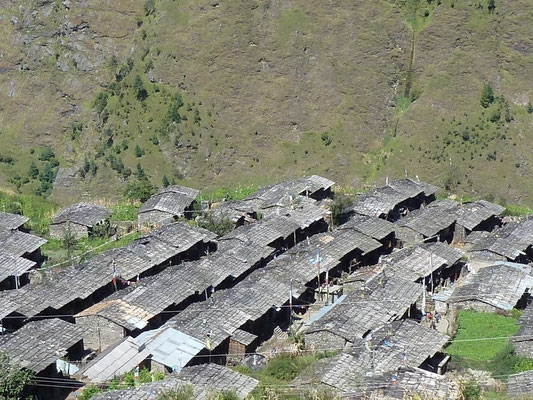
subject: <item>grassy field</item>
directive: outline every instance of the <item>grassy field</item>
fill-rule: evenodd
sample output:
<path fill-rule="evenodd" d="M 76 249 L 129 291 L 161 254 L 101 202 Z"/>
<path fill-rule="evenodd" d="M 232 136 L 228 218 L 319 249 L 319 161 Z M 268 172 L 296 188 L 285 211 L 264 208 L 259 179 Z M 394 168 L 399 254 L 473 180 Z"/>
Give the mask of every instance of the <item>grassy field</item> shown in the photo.
<path fill-rule="evenodd" d="M 452 360 L 462 367 L 490 371 L 495 378 L 505 380 L 509 374 L 520 372 L 533 369 L 533 360 L 528 358 L 520 357 L 515 354 L 513 346 L 508 337 L 515 335 L 519 328 L 516 321 L 521 313 L 514 309 L 510 317 L 491 313 L 478 312 L 469 310 L 463 310 L 458 312 L 457 319 L 458 329 L 451 343 L 446 349 L 446 353 L 452 356 Z"/>
<path fill-rule="evenodd" d="M 515 334 L 519 328 L 514 318 L 490 313 L 484 313 L 467 310 L 463 310 L 458 312 L 457 319 L 458 329 L 451 345 L 447 347 L 446 352 L 450 355 L 481 362 L 493 360 L 499 352 L 503 351 L 509 342 L 508 337 Z"/>

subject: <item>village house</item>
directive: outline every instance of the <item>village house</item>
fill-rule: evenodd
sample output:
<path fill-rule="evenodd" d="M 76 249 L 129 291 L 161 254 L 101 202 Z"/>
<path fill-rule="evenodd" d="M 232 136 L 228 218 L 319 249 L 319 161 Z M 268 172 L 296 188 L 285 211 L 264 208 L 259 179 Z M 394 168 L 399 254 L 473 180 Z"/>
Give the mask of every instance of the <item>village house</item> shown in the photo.
<path fill-rule="evenodd" d="M 302 215 L 329 215 L 330 212 L 319 206 L 319 201 L 331 196 L 331 187 L 334 182 L 318 176 L 303 179 L 283 182 L 260 190 L 243 200 L 223 202 L 216 205 L 208 211 L 208 217 L 219 223 L 227 219 L 231 220 L 236 227 L 249 223 L 253 220 L 267 217 L 284 215 L 290 213 L 298 213 Z"/>
<path fill-rule="evenodd" d="M 533 219 L 526 218 L 507 223 L 491 232 L 477 231 L 472 232 L 465 240 L 465 247 L 473 259 L 492 261 L 508 261 L 528 263 L 531 259 L 533 254 Z"/>
<path fill-rule="evenodd" d="M 148 359 L 150 355 L 150 351 L 136 343 L 132 337 L 127 337 L 115 344 L 102 353 L 96 358 L 90 361 L 78 371 L 75 373 L 74 377 L 83 382 L 90 382 L 96 384 L 102 384 L 110 381 L 113 379 L 118 378 L 138 367 L 141 368 L 148 365 Z"/>
<path fill-rule="evenodd" d="M 409 179 L 402 179 L 385 186 L 377 188 L 369 192 L 357 195 L 353 204 L 345 210 L 345 214 L 359 214 L 377 217 L 389 220 L 394 222 L 402 216 L 413 210 L 434 200 L 437 188 L 426 183 L 414 181 Z"/>
<path fill-rule="evenodd" d="M 247 197 L 245 201 L 250 201 L 255 200 L 259 209 L 263 209 L 275 206 L 286 206 L 290 197 L 294 198 L 298 195 L 308 197 L 315 200 L 322 200 L 331 196 L 331 187 L 336 183 L 328 179 L 317 175 L 314 175 L 309 177 L 286 181 L 270 186 L 264 187 Z"/>
<path fill-rule="evenodd" d="M 69 231 L 75 239 L 79 239 L 86 238 L 93 235 L 99 227 L 106 228 L 109 224 L 109 218 L 113 212 L 106 208 L 92 204 L 84 203 L 78 203 L 62 209 L 50 224 L 50 237 L 56 239 L 62 240 Z"/>
<path fill-rule="evenodd" d="M 316 231 L 327 230 L 323 212 L 304 216 L 297 213 L 268 218 L 237 229 L 219 239 L 219 250 L 198 260 L 169 266 L 159 274 L 143 279 L 137 284 L 113 294 L 105 300 L 86 309 L 76 315 L 76 322 L 86 327 L 85 346 L 91 350 L 103 350 L 128 335 L 136 336 L 142 331 L 148 328 L 154 329 L 160 326 L 176 312 L 185 308 L 191 303 L 199 301 L 213 292 L 232 286 L 245 275 L 262 266 L 276 254 L 276 248 L 282 249 L 286 246 L 293 246 L 293 239 L 300 240 Z"/>
<path fill-rule="evenodd" d="M 78 370 L 76 363 L 70 363 L 81 359 L 83 350 L 82 339 L 82 329 L 75 325 L 56 318 L 49 318 L 30 322 L 15 332 L 0 337 L 0 352 L 7 352 L 10 361 L 34 373 L 37 382 L 52 378 L 58 378 L 65 379 L 64 385 L 51 385 L 47 387 L 39 386 L 29 386 L 27 395 L 33 395 L 37 399 L 64 398 L 72 390 L 68 387 L 74 387 L 75 381 L 71 380 L 69 385 L 68 378 Z"/>
<path fill-rule="evenodd" d="M 11 255 L 15 257 L 22 257 L 40 264 L 42 261 L 41 247 L 48 241 L 35 235 L 18 230 L 0 230 L 0 251 Z"/>
<path fill-rule="evenodd" d="M 441 206 L 441 202 L 437 201 L 424 208 L 418 210 L 414 210 L 404 217 L 396 221 L 396 237 L 402 247 L 418 243 L 424 240 L 429 239 L 435 241 L 445 241 L 449 243 L 452 242 L 455 223 L 455 216 L 445 207 Z"/>
<path fill-rule="evenodd" d="M 418 316 L 415 304 L 422 292 L 422 288 L 420 284 L 394 276 L 383 278 L 381 274 L 380 274 L 357 289 L 350 292 L 341 300 L 313 316 L 304 329 L 305 339 L 306 344 L 317 349 L 325 348 L 342 349 L 364 337 L 371 331 L 388 322 L 403 318 L 409 315 L 414 317 Z"/>
<path fill-rule="evenodd" d="M 148 199 L 140 208 L 138 212 L 138 224 L 142 225 L 157 226 L 174 221 L 181 217 L 191 218 L 192 214 L 193 205 L 200 192 L 199 190 L 181 186 L 170 186 L 160 189 L 157 193 Z"/>
<path fill-rule="evenodd" d="M 428 371 L 437 372 L 437 366 L 441 363 L 442 357 L 440 353 L 445 345 L 449 341 L 449 337 L 437 331 L 411 320 L 399 320 L 386 323 L 375 329 L 364 338 L 355 341 L 353 345 L 347 347 L 338 355 L 314 366 L 313 371 L 305 371 L 291 383 L 301 386 L 313 382 L 319 382 L 321 386 L 329 387 L 342 396 L 349 396 L 356 393 L 365 395 L 367 391 L 372 391 L 376 389 L 374 382 L 378 382 L 389 373 L 396 373 L 401 368 L 422 368 Z"/>
<path fill-rule="evenodd" d="M 458 279 L 461 275 L 463 264 L 461 260 L 465 253 L 459 249 L 440 242 L 428 242 L 394 251 L 394 252 L 381 258 L 381 263 L 383 266 L 385 274 L 393 274 L 410 281 L 423 283 L 428 291 L 434 292 L 441 286 L 447 286 Z"/>
<path fill-rule="evenodd" d="M 478 200 L 459 205 L 452 210 L 456 217 L 456 222 L 453 242 L 463 242 L 468 235 L 474 231 L 492 231 L 493 229 L 501 224 L 501 216 L 505 210 L 505 207 L 483 200 Z"/>
<path fill-rule="evenodd" d="M 28 319 L 43 314 L 61 313 L 74 315 L 99 301 L 138 278 L 153 275 L 163 270 L 170 264 L 178 264 L 183 260 L 195 259 L 204 254 L 215 246 L 213 239 L 216 235 L 211 232 L 182 223 L 175 223 L 153 231 L 148 235 L 133 242 L 122 248 L 109 250 L 79 265 L 66 268 L 55 275 L 53 279 L 34 284 L 27 285 L 7 296 L 10 304 L 15 305 L 15 308 L 0 309 L 0 320 L 12 313 L 23 316 Z"/>
<path fill-rule="evenodd" d="M 174 373 L 168 376 L 163 380 L 141 385 L 137 387 L 129 389 L 108 391 L 92 397 L 92 400 L 144 400 L 152 397 L 157 398 L 166 392 L 178 389 L 185 386 L 191 386 L 194 398 L 195 400 L 207 400 L 211 398 L 215 392 L 234 393 L 240 399 L 245 399 L 259 383 L 256 379 L 238 373 L 229 368 L 212 363 L 183 368 L 179 373 Z"/>
<path fill-rule="evenodd" d="M 30 219 L 22 215 L 2 212 L 0 212 L 0 230 L 20 230 L 24 231 L 23 226 Z"/>
<path fill-rule="evenodd" d="M 524 308 L 530 298 L 530 291 L 533 286 L 533 278 L 531 267 L 526 265 L 506 262 L 500 262 L 488 267 L 481 268 L 477 273 L 472 273 L 467 276 L 463 284 L 454 288 L 453 292 L 447 300 L 448 305 L 460 309 L 471 309 L 488 312 L 509 311 L 514 308 Z"/>
<path fill-rule="evenodd" d="M 33 261 L 6 253 L 0 250 L 0 290 L 18 289 L 20 287 L 29 282 L 29 271 L 38 265 Z"/>
<path fill-rule="evenodd" d="M 391 249 L 395 244 L 395 233 L 396 225 L 386 220 L 376 217 L 358 214 L 354 214 L 348 221 L 338 227 L 338 229 L 354 229 L 361 233 L 381 242 L 384 246 Z"/>

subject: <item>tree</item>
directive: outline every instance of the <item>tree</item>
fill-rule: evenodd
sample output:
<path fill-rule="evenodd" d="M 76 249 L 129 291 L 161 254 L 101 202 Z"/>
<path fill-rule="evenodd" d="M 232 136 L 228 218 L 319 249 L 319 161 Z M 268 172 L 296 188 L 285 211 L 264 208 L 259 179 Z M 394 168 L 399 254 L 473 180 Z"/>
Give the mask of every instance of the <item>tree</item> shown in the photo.
<path fill-rule="evenodd" d="M 495 0 L 488 0 L 488 9 L 489 13 L 493 13 L 496 7 Z"/>
<path fill-rule="evenodd" d="M 63 245 L 67 253 L 68 258 L 72 260 L 72 257 L 78 245 L 78 241 L 75 236 L 71 229 L 70 225 L 67 221 L 67 225 L 63 232 L 63 237 L 62 239 Z"/>
<path fill-rule="evenodd" d="M 129 199 L 134 200 L 138 200 L 144 202 L 150 198 L 154 192 L 154 188 L 148 180 L 144 180 L 140 181 L 130 182 L 126 187 L 124 191 L 124 195 Z"/>
<path fill-rule="evenodd" d="M 167 176 L 165 175 L 167 174 L 165 174 L 162 179 L 162 183 L 164 187 L 168 187 L 170 184 L 170 183 Z"/>
<path fill-rule="evenodd" d="M 484 108 L 488 108 L 494 101 L 495 97 L 494 96 L 494 92 L 490 84 L 485 84 L 483 87 L 481 99 L 481 104 Z"/>
<path fill-rule="evenodd" d="M 140 180 L 142 180 L 146 178 L 146 174 L 141 164 L 139 163 L 138 163 L 136 168 L 137 170 L 137 178 Z"/>
<path fill-rule="evenodd" d="M 133 86 L 134 91 L 135 89 L 137 99 L 142 102 L 143 101 L 148 97 L 148 93 L 144 87 L 143 82 L 140 76 L 136 75 Z"/>
<path fill-rule="evenodd" d="M 531 114 L 533 113 L 533 103 L 532 105 L 531 100 L 528 104 L 527 111 L 530 115 Z"/>
<path fill-rule="evenodd" d="M 97 173 L 98 167 L 95 161 L 93 160 L 91 160 L 90 163 L 90 170 L 92 175 L 95 176 Z"/>
<path fill-rule="evenodd" d="M 109 66 L 113 71 L 117 68 L 118 64 L 118 61 L 116 56 L 114 54 L 109 61 Z"/>
<path fill-rule="evenodd" d="M 18 399 L 27 383 L 28 385 L 34 374 L 27 370 L 23 370 L 20 365 L 12 363 L 7 353 L 0 353 L 0 399 Z"/>
<path fill-rule="evenodd" d="M 39 160 L 44 161 L 49 161 L 55 158 L 55 155 L 51 147 L 48 146 L 43 148 L 39 156 Z"/>
<path fill-rule="evenodd" d="M 91 165 L 89 160 L 86 156 L 84 160 L 83 170 L 87 173 L 90 171 Z"/>
<path fill-rule="evenodd" d="M 142 149 L 139 145 L 136 145 L 135 150 L 135 156 L 138 158 L 142 157 L 144 155 L 144 151 Z"/>
<path fill-rule="evenodd" d="M 39 170 L 35 164 L 36 163 L 32 162 L 29 168 L 29 172 L 28 173 L 31 179 L 36 179 L 39 175 Z"/>
<path fill-rule="evenodd" d="M 53 183 L 55 178 L 55 172 L 52 167 L 50 163 L 45 163 L 43 171 L 42 171 L 40 176 L 40 180 L 44 182 Z"/>
<path fill-rule="evenodd" d="M 146 0 L 144 7 L 146 17 L 147 16 L 148 16 L 154 12 L 155 10 L 155 0 Z"/>
<path fill-rule="evenodd" d="M 130 168 L 125 167 L 121 172 L 124 179 L 125 180 L 126 180 L 131 176 L 132 172 Z"/>
<path fill-rule="evenodd" d="M 97 96 L 93 104 L 93 106 L 96 110 L 99 115 L 100 115 L 105 108 L 106 108 L 108 99 L 108 96 L 106 92 L 100 92 Z"/>

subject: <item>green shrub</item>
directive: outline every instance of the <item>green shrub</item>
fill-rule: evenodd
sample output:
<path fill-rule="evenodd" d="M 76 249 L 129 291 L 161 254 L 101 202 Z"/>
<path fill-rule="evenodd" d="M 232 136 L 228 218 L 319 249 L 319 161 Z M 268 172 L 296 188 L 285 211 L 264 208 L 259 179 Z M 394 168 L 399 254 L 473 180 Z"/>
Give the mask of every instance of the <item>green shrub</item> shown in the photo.
<path fill-rule="evenodd" d="M 83 391 L 81 395 L 78 399 L 81 400 L 89 400 L 94 396 L 101 393 L 102 391 L 101 389 L 94 385 L 88 385 Z"/>
<path fill-rule="evenodd" d="M 110 218 L 111 221 L 135 221 L 137 218 L 137 214 L 139 206 L 134 204 L 128 204 L 122 203 L 124 204 L 117 204 L 112 206 L 111 208 L 113 212 L 112 216 Z"/>
<path fill-rule="evenodd" d="M 145 367 L 144 367 L 140 370 L 139 375 L 139 383 L 148 383 L 152 382 L 152 375 L 150 371 Z"/>
<path fill-rule="evenodd" d="M 42 161 L 49 161 L 55 158 L 55 155 L 51 147 L 47 146 L 42 149 L 40 154 L 38 158 Z"/>
<path fill-rule="evenodd" d="M 348 196 L 344 195 L 338 195 L 336 194 L 333 202 L 330 209 L 332 218 L 334 225 L 338 225 L 338 224 L 342 223 L 342 218 L 346 210 L 352 203 L 352 198 Z"/>
<path fill-rule="evenodd" d="M 461 388 L 462 395 L 465 400 L 476 400 L 481 399 L 481 391 L 480 387 L 477 383 L 476 381 L 470 380 L 465 383 Z"/>
<path fill-rule="evenodd" d="M 199 220 L 198 225 L 203 228 L 215 233 L 219 236 L 223 236 L 233 230 L 234 226 L 233 222 L 228 218 L 224 218 L 220 221 L 215 221 L 211 215 L 207 215 Z"/>
<path fill-rule="evenodd" d="M 164 392 L 160 394 L 157 400 L 194 400 L 194 396 L 192 386 L 187 385 L 180 388 L 174 389 L 169 389 Z"/>
<path fill-rule="evenodd" d="M 132 182 L 127 185 L 124 191 L 124 196 L 129 199 L 144 202 L 154 194 L 155 189 L 151 183 L 146 180 L 141 180 L 143 181 Z"/>

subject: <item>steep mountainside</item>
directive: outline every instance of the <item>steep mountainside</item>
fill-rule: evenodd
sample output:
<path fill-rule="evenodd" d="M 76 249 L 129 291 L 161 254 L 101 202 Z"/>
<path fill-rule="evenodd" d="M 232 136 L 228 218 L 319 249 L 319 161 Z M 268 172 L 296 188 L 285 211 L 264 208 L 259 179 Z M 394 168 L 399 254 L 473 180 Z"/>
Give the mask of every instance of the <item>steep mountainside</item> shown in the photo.
<path fill-rule="evenodd" d="M 239 182 L 264 184 L 287 177 L 321 172 L 346 185 L 360 186 L 382 178 L 410 175 L 472 195 L 492 192 L 493 198 L 533 205 L 533 185 L 531 181 L 533 106 L 533 11 L 528 0 L 496 0 L 494 10 L 486 0 L 327 0 L 234 0 L 222 2 L 214 0 L 13 0 L 0 3 L 0 65 L 0 184 L 52 196 L 60 201 L 79 197 L 86 192 L 99 197 L 120 195 L 121 188 L 145 175 L 158 186 L 163 177 L 198 187 L 231 187 Z M 480 102 L 484 85 L 489 83 L 495 93 L 483 107 Z"/>

